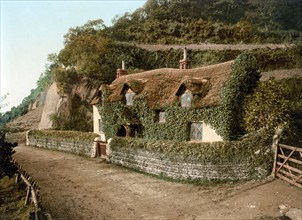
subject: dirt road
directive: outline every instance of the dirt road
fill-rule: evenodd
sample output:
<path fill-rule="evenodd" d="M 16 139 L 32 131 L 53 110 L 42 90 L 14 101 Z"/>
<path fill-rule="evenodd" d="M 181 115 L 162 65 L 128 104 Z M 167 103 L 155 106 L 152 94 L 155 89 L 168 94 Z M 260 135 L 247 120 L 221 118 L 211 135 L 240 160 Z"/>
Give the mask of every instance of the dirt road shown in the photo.
<path fill-rule="evenodd" d="M 242 183 L 224 184 L 209 186 L 199 186 L 188 184 L 169 182 L 125 169 L 111 164 L 107 164 L 96 159 L 84 158 L 70 154 L 23 146 L 18 146 L 14 158 L 27 170 L 40 185 L 42 199 L 47 209 L 52 215 L 53 219 L 258 219 L 262 216 L 269 216 L 273 217 L 282 215 L 278 207 L 283 204 L 288 208 L 302 208 L 302 190 L 292 186 L 280 180 L 270 182 L 264 181 L 255 181 Z"/>

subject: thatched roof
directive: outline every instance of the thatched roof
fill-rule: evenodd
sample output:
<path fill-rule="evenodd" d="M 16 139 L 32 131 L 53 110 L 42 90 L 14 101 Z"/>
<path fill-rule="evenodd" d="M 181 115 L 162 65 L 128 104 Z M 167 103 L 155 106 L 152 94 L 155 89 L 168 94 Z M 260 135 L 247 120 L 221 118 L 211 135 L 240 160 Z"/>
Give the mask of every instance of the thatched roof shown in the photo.
<path fill-rule="evenodd" d="M 109 94 L 108 101 L 113 102 L 124 100 L 124 94 L 129 88 L 136 93 L 134 99 L 141 98 L 145 98 L 150 108 L 155 109 L 163 108 L 176 102 L 181 94 L 187 89 L 197 96 L 201 100 L 196 100 L 199 106 L 194 107 L 200 107 L 200 105 L 211 106 L 219 104 L 219 92 L 225 81 L 229 78 L 233 61 L 223 63 L 200 68 L 188 69 L 176 69 L 168 68 L 158 69 L 130 75 L 123 76 L 115 80 L 107 87 L 109 90 Z"/>

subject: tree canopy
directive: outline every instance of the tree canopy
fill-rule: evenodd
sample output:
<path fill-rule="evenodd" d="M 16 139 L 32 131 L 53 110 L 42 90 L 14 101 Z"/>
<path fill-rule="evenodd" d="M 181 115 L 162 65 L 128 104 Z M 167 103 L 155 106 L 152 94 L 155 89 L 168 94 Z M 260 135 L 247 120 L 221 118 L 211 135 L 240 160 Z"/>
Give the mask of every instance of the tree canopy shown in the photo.
<path fill-rule="evenodd" d="M 127 13 L 120 17 L 115 19 L 114 25 L 104 31 L 112 38 L 121 41 L 132 41 L 146 43 L 162 43 L 166 44 L 175 43 L 196 43 L 205 42 L 234 43 L 243 42 L 247 43 L 260 42 L 282 42 L 285 40 L 294 40 L 301 37 L 302 25 L 302 1 L 298 0 L 270 0 L 266 1 L 258 0 L 205 0 L 201 1 L 195 0 L 148 0 L 144 6 L 131 14 Z"/>

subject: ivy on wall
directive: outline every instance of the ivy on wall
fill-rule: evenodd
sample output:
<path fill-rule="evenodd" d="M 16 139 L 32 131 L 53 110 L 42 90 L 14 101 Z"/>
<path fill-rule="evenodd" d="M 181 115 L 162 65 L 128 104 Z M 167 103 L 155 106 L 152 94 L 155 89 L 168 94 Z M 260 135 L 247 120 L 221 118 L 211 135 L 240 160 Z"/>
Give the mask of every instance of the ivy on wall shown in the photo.
<path fill-rule="evenodd" d="M 199 109 L 187 108 L 182 108 L 179 103 L 168 106 L 164 109 L 166 117 L 165 123 L 158 123 L 156 119 L 156 111 L 149 108 L 144 98 L 134 100 L 133 106 L 127 106 L 121 102 L 108 102 L 106 98 L 108 93 L 104 87 L 103 96 L 104 104 L 101 108 L 99 105 L 99 112 L 103 119 L 106 138 L 111 138 L 116 137 L 119 129 L 124 125 L 140 124 L 142 127 L 140 132 L 145 139 L 154 140 L 163 140 L 161 139 L 180 141 L 187 141 L 189 137 L 189 123 L 202 121 L 212 126 L 218 134 L 222 136 L 224 140 L 229 140 L 238 138 L 242 133 L 241 125 L 242 117 L 242 103 L 245 97 L 257 84 L 260 74 L 256 67 L 256 59 L 249 54 L 244 53 L 238 57 L 232 67 L 231 79 L 226 83 L 220 95 L 221 101 L 221 105 L 209 107 L 205 106 Z"/>
<path fill-rule="evenodd" d="M 244 133 L 244 130 L 242 126 L 243 118 L 243 104 L 245 97 L 253 91 L 256 87 L 259 80 L 261 76 L 260 72 L 257 67 L 257 61 L 255 57 L 247 53 L 243 53 L 237 57 L 235 61 L 232 66 L 232 72 L 229 80 L 225 84 L 221 91 L 220 98 L 221 96 L 222 108 L 223 114 L 226 127 L 224 128 L 222 136 L 229 140 L 236 139 Z"/>
<path fill-rule="evenodd" d="M 272 133 L 267 130 L 263 130 L 251 134 L 238 141 L 230 141 L 207 143 L 203 143 L 181 142 L 165 140 L 148 140 L 140 138 L 130 138 L 116 137 L 112 139 L 110 146 L 112 151 L 135 153 L 139 155 L 139 151 L 146 151 L 160 155 L 165 160 L 188 163 L 194 163 L 212 165 L 219 165 L 247 163 L 250 165 L 251 175 L 257 171 L 257 168 L 261 167 L 266 174 L 265 175 L 269 174 L 272 166 L 273 158 L 271 148 L 270 148 Z"/>
<path fill-rule="evenodd" d="M 86 141 L 91 142 L 95 139 L 93 138 L 99 137 L 99 135 L 94 133 L 83 132 L 75 131 L 68 131 L 50 130 L 30 130 L 28 134 L 30 136 L 35 136 L 41 138 L 53 138 L 70 139 L 76 141 Z"/>

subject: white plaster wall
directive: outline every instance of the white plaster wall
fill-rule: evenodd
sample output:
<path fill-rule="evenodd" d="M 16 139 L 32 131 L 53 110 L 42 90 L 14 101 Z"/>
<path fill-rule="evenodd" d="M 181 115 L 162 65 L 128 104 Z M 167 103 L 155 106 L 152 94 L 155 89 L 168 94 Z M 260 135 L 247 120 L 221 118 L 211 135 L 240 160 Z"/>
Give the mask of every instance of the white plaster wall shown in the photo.
<path fill-rule="evenodd" d="M 205 124 L 207 123 L 203 123 L 203 133 L 202 142 L 208 142 L 223 141 L 222 137 L 216 133 L 216 131 L 212 128 L 210 127 L 212 126 Z"/>
<path fill-rule="evenodd" d="M 99 119 L 101 119 L 101 117 L 97 108 L 94 104 L 93 107 L 93 129 L 94 133 L 99 134 L 101 138 L 102 139 L 100 140 L 105 142 L 106 140 L 105 135 L 104 133 L 99 131 Z"/>

